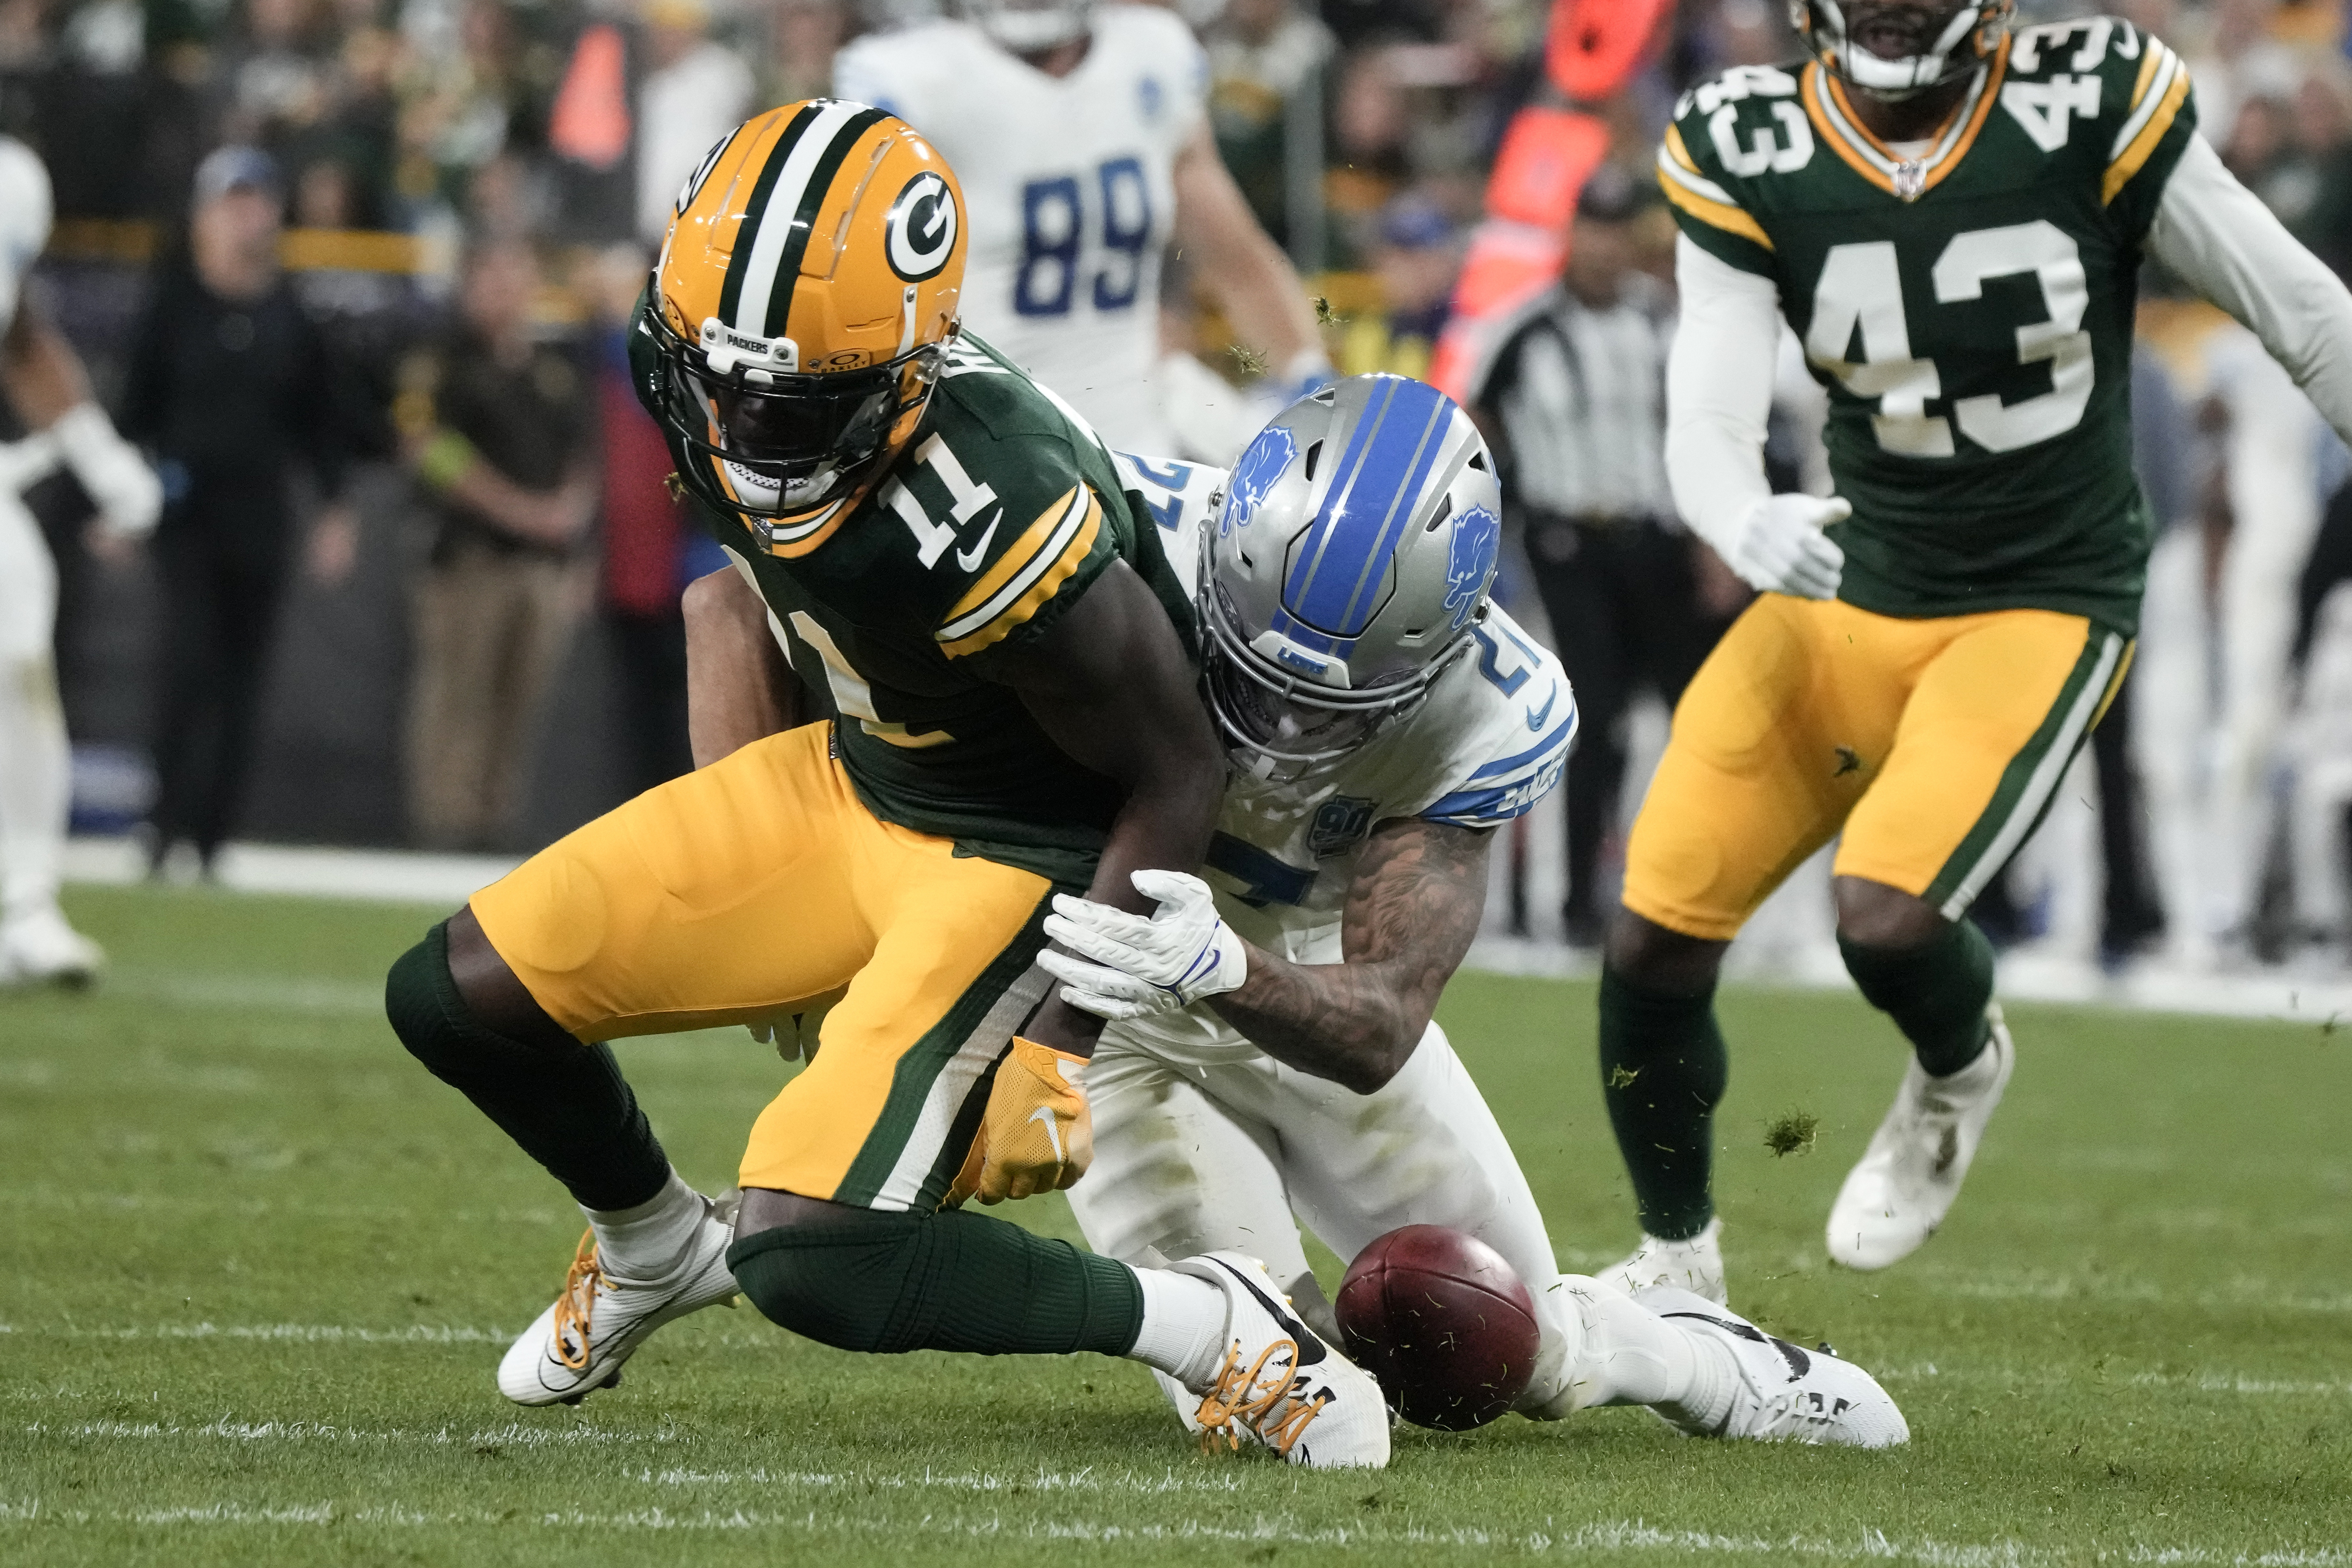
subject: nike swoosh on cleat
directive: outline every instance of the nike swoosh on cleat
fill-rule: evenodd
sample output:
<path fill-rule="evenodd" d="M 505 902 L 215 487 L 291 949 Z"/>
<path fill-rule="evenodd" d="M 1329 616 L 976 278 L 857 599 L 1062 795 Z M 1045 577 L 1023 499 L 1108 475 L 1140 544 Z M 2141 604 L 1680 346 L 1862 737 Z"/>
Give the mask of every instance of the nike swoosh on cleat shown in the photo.
<path fill-rule="evenodd" d="M 1297 1366 L 1311 1365 L 1324 1359 L 1325 1350 L 1321 1340 L 1282 1306 L 1261 1290 L 1244 1275 L 1218 1260 L 1212 1260 L 1227 1272 L 1265 1308 L 1298 1347 Z"/>
<path fill-rule="evenodd" d="M 990 518 L 987 527 L 976 543 L 968 551 L 960 549 L 954 553 L 959 568 L 967 574 L 978 569 L 1002 515 L 1001 506 Z"/>

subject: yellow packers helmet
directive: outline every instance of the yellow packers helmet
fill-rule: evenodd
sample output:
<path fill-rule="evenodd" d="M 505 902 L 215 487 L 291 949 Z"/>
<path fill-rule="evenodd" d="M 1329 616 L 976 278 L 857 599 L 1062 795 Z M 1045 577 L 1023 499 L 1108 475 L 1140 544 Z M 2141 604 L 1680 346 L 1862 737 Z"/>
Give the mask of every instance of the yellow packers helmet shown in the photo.
<path fill-rule="evenodd" d="M 682 481 L 708 504 L 739 516 L 771 545 L 813 548 L 838 514 L 912 439 L 955 332 L 967 246 L 961 187 L 941 155 L 902 121 L 864 104 L 818 99 L 777 109 L 746 121 L 709 152 L 681 190 L 641 316 L 658 358 L 645 395 L 676 445 Z"/>

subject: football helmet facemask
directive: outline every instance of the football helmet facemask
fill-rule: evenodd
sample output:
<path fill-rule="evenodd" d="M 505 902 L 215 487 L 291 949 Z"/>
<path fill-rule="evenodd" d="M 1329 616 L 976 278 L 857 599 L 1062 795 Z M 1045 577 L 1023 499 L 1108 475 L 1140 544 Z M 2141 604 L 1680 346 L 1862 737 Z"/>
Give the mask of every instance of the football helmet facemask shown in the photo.
<path fill-rule="evenodd" d="M 960 184 L 941 156 L 900 120 L 862 104 L 816 99 L 749 120 L 712 149 L 682 190 L 650 287 L 643 330 L 653 338 L 657 370 L 642 395 L 672 441 L 682 482 L 706 503 L 742 520 L 776 554 L 803 554 L 827 537 L 848 506 L 911 441 L 956 331 L 966 247 Z"/>
<path fill-rule="evenodd" d="M 1790 23 L 1814 57 L 1849 88 L 1890 101 L 1898 101 L 1969 75 L 1991 58 L 2011 26 L 2016 0 L 1789 0 Z"/>

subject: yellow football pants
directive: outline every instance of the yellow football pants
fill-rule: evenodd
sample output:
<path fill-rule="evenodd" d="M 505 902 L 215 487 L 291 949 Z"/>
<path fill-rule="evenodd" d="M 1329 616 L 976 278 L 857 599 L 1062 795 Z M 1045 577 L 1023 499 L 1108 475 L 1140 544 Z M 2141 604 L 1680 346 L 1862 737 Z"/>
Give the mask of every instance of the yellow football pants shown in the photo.
<path fill-rule="evenodd" d="M 1669 742 L 1629 839 L 1622 900 L 1629 910 L 1687 936 L 1727 942 L 1784 878 L 1843 828 L 1834 872 L 1897 887 L 1958 919 L 2031 832 L 2129 665 L 2130 640 L 2082 616 L 2030 609 L 1914 620 L 1880 616 L 1846 604 L 1765 594 L 1733 625 L 1679 700 Z"/>
<path fill-rule="evenodd" d="M 822 1049 L 757 1119 L 740 1170 L 741 1184 L 884 1209 L 934 1208 L 963 1163 L 981 1121 L 992 1068 L 1046 992 L 1050 977 L 1034 965 L 1052 885 L 1045 877 L 957 852 L 952 843 L 877 820 L 857 798 L 821 722 L 768 738 L 642 795 L 559 841 L 470 900 L 491 944 L 554 1020 L 584 1042 L 769 1019 L 847 986 L 822 1026 Z"/>

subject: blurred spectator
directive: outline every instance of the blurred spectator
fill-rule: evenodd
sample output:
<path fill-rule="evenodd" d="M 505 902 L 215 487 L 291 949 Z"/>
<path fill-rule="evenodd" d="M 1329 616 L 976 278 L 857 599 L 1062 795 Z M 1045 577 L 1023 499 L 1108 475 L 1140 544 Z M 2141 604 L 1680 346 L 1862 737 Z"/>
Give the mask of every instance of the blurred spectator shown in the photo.
<path fill-rule="evenodd" d="M 1459 237 L 1443 211 L 1426 198 L 1408 195 L 1395 199 L 1381 215 L 1370 253 L 1386 311 L 1379 316 L 1361 315 L 1345 326 L 1337 363 L 1342 375 L 1384 371 L 1422 379 L 1428 374 L 1432 347 L 1445 321 L 1451 292 L 1461 257 Z"/>
<path fill-rule="evenodd" d="M 175 843 L 191 842 L 205 871 L 235 826 L 244 794 L 261 689 L 286 579 L 293 522 L 288 479 L 296 462 L 307 462 L 329 504 L 310 536 L 310 566 L 322 581 L 339 581 L 350 568 L 357 522 L 339 501 L 347 458 L 347 434 L 327 349 L 278 269 L 280 190 L 275 163 L 255 148 L 232 145 L 213 152 L 197 169 L 189 261 L 167 267 L 148 306 L 131 361 L 122 424 L 125 434 L 156 452 L 168 501 L 154 545 L 165 604 L 155 750 L 159 793 L 151 818 L 150 868 L 160 872 Z"/>
<path fill-rule="evenodd" d="M 618 246 L 598 258 L 592 280 L 597 314 L 595 382 L 598 447 L 602 462 L 603 560 L 600 607 L 616 664 L 618 709 L 628 792 L 635 795 L 691 769 L 686 711 L 686 646 L 680 598 L 688 580 L 728 564 L 719 546 L 688 521 L 667 484 L 674 464 L 660 429 L 640 405 L 631 383 L 626 331 L 649 268 L 648 257 L 635 246 Z"/>
<path fill-rule="evenodd" d="M 2347 96 L 2347 70 L 2339 61 L 2313 70 L 2297 90 L 2294 106 L 2294 138 L 2316 174 L 2311 202 L 2294 228 L 2298 237 L 2341 276 L 2352 268 L 2352 96 Z"/>
<path fill-rule="evenodd" d="M 593 453 L 588 448 L 596 406 L 581 374 L 564 354 L 534 340 L 531 313 L 541 278 L 534 253 L 522 242 L 504 237 L 478 246 L 461 269 L 458 321 L 441 342 L 404 365 L 398 418 L 420 481 L 434 495 L 437 533 L 415 597 L 415 652 L 409 741 L 412 829 L 420 843 L 439 849 L 497 847 L 513 815 L 542 699 L 572 637 L 593 583 L 582 546 L 597 500 Z"/>
<path fill-rule="evenodd" d="M 648 67 L 638 91 L 636 123 L 636 228 L 640 239 L 657 247 L 667 229 L 680 186 L 715 143 L 749 114 L 753 92 L 752 75 L 739 58 L 708 37 L 709 14 L 703 0 L 651 0 L 645 16 Z"/>
<path fill-rule="evenodd" d="M 772 106 L 825 95 L 830 91 L 834 59 L 847 37 L 849 18 L 843 0 L 775 0 L 770 10 L 770 48 L 758 97 L 761 105 Z"/>
<path fill-rule="evenodd" d="M 1502 327 L 1494 356 L 1474 374 L 1470 399 L 1498 440 L 1507 512 L 1522 531 L 1537 586 L 1582 715 L 1580 753 L 1567 781 L 1569 887 L 1562 921 L 1571 945 L 1597 947 L 1608 902 L 1598 885 L 1601 843 L 1613 823 L 1626 764 L 1625 716 L 1636 689 L 1647 684 L 1671 707 L 1738 608 L 1741 597 L 1718 586 L 1728 574 L 1677 521 L 1663 461 L 1664 360 L 1672 331 L 1667 291 L 1638 268 L 1637 221 L 1651 200 L 1651 188 L 1604 163 L 1578 198 L 1565 278 Z"/>
<path fill-rule="evenodd" d="M 1266 233 L 1296 255 L 1297 248 L 1289 231 L 1289 165 L 1293 140 L 1311 135 L 1317 144 L 1307 153 L 1320 156 L 1321 76 L 1335 47 L 1329 30 L 1297 0 L 1232 0 L 1203 40 L 1209 58 L 1211 117 L 1219 153 Z M 1301 111 L 1315 117 L 1309 126 L 1297 123 Z"/>
<path fill-rule="evenodd" d="M 1328 206 L 1339 218 L 1371 216 L 1402 189 L 1412 173 L 1406 142 L 1411 127 L 1406 92 L 1398 79 L 1392 52 L 1385 48 L 1362 50 L 1347 58 L 1341 67 L 1332 112 L 1335 146 L 1325 184 Z"/>

